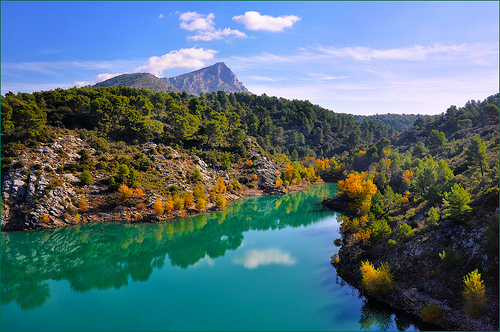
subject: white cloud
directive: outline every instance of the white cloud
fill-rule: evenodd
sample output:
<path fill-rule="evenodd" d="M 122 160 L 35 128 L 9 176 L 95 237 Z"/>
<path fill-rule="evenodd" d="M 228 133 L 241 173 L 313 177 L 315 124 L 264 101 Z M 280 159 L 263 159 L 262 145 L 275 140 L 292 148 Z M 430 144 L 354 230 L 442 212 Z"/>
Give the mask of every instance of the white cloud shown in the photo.
<path fill-rule="evenodd" d="M 263 76 L 251 76 L 253 75 L 247 77 L 250 79 L 256 81 L 274 82 L 276 82 L 280 80 L 276 78 L 267 77 Z"/>
<path fill-rule="evenodd" d="M 296 264 L 296 260 L 288 253 L 276 248 L 270 248 L 268 249 L 253 249 L 246 251 L 243 256 L 237 257 L 232 260 L 234 264 L 241 265 L 248 269 L 253 269 L 257 268 L 262 265 L 278 264 L 281 265 L 291 266 Z"/>
<path fill-rule="evenodd" d="M 200 14 L 196 12 L 186 12 L 180 14 L 179 19 L 181 20 L 180 27 L 185 30 L 198 32 L 198 34 L 193 36 L 189 36 L 188 39 L 196 41 L 204 41 L 219 40 L 228 37 L 247 38 L 248 36 L 244 33 L 238 30 L 228 28 L 216 30 L 214 21 L 215 15 L 211 13 L 207 15 Z"/>
<path fill-rule="evenodd" d="M 219 40 L 224 38 L 222 37 L 226 37 L 233 36 L 239 38 L 247 38 L 246 34 L 238 30 L 233 30 L 229 28 L 227 28 L 223 30 L 209 31 L 204 31 L 202 32 L 198 35 L 188 37 L 188 39 L 190 39 L 196 41 L 200 40 L 203 41 L 208 41 L 216 39 Z"/>
<path fill-rule="evenodd" d="M 467 44 L 455 45 L 445 45 L 435 44 L 431 46 L 425 46 L 417 45 L 412 47 L 388 49 L 377 49 L 366 47 L 347 47 L 343 48 L 329 47 L 317 47 L 316 50 L 328 55 L 336 57 L 348 57 L 357 60 L 366 61 L 375 59 L 386 60 L 396 60 L 419 61 L 423 61 L 428 59 L 432 56 L 437 56 L 449 58 L 466 53 L 470 53 L 471 49 Z"/>
<path fill-rule="evenodd" d="M 211 13 L 207 15 L 203 15 L 196 12 L 186 12 L 181 14 L 179 18 L 181 21 L 180 28 L 190 31 L 200 30 L 203 31 L 211 31 L 215 29 L 214 26 L 215 25 L 214 21 L 215 15 Z"/>
<path fill-rule="evenodd" d="M 213 49 L 193 48 L 195 47 L 187 49 L 181 49 L 170 52 L 160 57 L 154 56 L 149 59 L 149 63 L 147 65 L 139 67 L 134 70 L 136 72 L 149 72 L 161 78 L 163 70 L 174 68 L 199 68 L 205 65 L 203 60 L 211 60 L 217 52 Z"/>
<path fill-rule="evenodd" d="M 287 28 L 292 27 L 294 23 L 301 19 L 297 16 L 293 15 L 274 17 L 267 15 L 262 15 L 258 12 L 252 11 L 247 11 L 244 15 L 234 16 L 232 19 L 237 22 L 245 25 L 246 28 L 250 30 L 260 30 L 274 32 L 280 32 Z"/>
<path fill-rule="evenodd" d="M 159 17 L 161 19 L 163 19 L 165 17 L 164 14 L 160 14 Z"/>

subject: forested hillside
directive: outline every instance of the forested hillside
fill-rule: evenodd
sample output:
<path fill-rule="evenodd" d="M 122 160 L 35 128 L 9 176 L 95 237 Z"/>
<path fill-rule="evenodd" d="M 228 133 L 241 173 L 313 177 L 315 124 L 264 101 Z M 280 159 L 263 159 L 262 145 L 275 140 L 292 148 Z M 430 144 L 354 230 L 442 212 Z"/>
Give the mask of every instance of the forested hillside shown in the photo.
<path fill-rule="evenodd" d="M 355 115 L 355 118 L 360 121 L 367 120 L 375 120 L 390 126 L 394 128 L 397 132 L 402 132 L 411 128 L 418 117 L 422 117 L 426 118 L 427 117 L 431 117 L 427 115 L 425 116 L 418 114 L 377 114 L 375 115 L 364 116 L 360 115 Z"/>
<path fill-rule="evenodd" d="M 392 304 L 420 316 L 427 321 L 444 326 L 448 329 L 483 330 L 498 329 L 498 264 L 499 151 L 499 101 L 497 94 L 482 101 L 471 101 L 462 107 L 451 106 L 445 113 L 437 116 L 417 119 L 411 129 L 389 139 L 383 138 L 376 143 L 361 149 L 343 164 L 343 179 L 338 184 L 340 194 L 324 203 L 338 209 L 342 208 L 347 211 L 340 228 L 342 238 L 335 241 L 341 248 L 333 262 L 342 277 L 363 290 L 367 295 Z M 475 282 L 474 291 L 466 288 Z"/>
<path fill-rule="evenodd" d="M 25 146 L 33 146 L 50 138 L 56 129 L 83 129 L 93 132 L 96 145 L 120 141 L 128 143 L 138 143 L 152 141 L 192 151 L 204 160 L 218 164 L 227 163 L 229 157 L 233 163 L 240 157 L 244 156 L 247 149 L 246 134 L 255 137 L 260 146 L 272 154 L 284 153 L 293 160 L 303 159 L 307 156 L 313 157 L 330 156 L 355 149 L 377 141 L 383 137 L 389 137 L 396 132 L 393 128 L 376 121 L 356 121 L 353 115 L 337 114 L 306 101 L 288 100 L 282 98 L 236 93 L 227 94 L 222 91 L 204 94 L 199 97 L 190 96 L 186 93 L 167 93 L 126 87 L 106 88 L 91 88 L 87 87 L 29 93 L 7 94 L 2 99 L 2 170 L 10 165 L 9 159 Z"/>

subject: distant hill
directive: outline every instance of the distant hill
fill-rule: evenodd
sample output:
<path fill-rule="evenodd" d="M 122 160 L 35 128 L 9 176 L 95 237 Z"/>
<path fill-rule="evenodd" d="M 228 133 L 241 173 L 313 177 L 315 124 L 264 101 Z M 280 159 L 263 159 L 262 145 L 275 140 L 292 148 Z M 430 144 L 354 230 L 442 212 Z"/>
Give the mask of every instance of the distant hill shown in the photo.
<path fill-rule="evenodd" d="M 142 88 L 154 91 L 155 92 L 179 92 L 179 90 L 163 81 L 159 78 L 149 73 L 136 73 L 132 74 L 123 74 L 104 81 L 96 84 L 92 87 L 118 87 L 123 86 L 135 88 Z"/>
<path fill-rule="evenodd" d="M 397 132 L 402 132 L 411 128 L 416 120 L 420 117 L 426 118 L 430 116 L 427 115 L 413 114 L 378 114 L 374 115 L 365 116 L 361 115 L 354 115 L 357 121 L 370 120 L 375 120 L 390 126 L 394 128 Z"/>
<path fill-rule="evenodd" d="M 250 93 L 250 91 L 240 82 L 236 76 L 222 61 L 211 66 L 174 77 L 168 77 L 160 78 L 148 73 L 123 74 L 96 84 L 92 87 L 116 87 L 125 86 L 135 88 L 142 88 L 151 90 L 155 92 L 178 92 L 185 91 L 191 95 L 200 95 L 200 93 L 207 93 L 222 90 L 227 93 L 236 92 Z"/>
<path fill-rule="evenodd" d="M 211 66 L 207 67 L 188 73 L 174 77 L 168 78 L 162 78 L 163 81 L 176 88 L 181 91 L 185 91 L 190 94 L 197 95 L 201 93 L 207 93 L 222 90 L 227 93 L 236 92 L 250 93 L 250 91 L 241 83 L 233 72 L 222 62 L 219 62 Z"/>

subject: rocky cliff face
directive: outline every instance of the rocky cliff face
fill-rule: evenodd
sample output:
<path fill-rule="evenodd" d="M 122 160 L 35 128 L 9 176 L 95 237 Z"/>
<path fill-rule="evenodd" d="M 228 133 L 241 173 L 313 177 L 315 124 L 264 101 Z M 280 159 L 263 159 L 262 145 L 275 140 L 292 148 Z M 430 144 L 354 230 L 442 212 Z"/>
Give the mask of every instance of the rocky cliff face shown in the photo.
<path fill-rule="evenodd" d="M 362 291 L 362 278 L 360 267 L 362 261 L 368 260 L 377 268 L 383 263 L 387 263 L 393 276 L 394 288 L 390 293 L 375 296 L 376 299 L 406 312 L 424 318 L 421 309 L 427 306 L 438 307 L 442 315 L 439 325 L 448 330 L 466 330 L 475 331 L 498 330 L 498 316 L 493 313 L 498 313 L 498 285 L 486 284 L 488 300 L 483 315 L 473 318 L 464 310 L 463 287 L 463 277 L 468 271 L 462 266 L 475 266 L 482 272 L 485 279 L 494 274 L 498 263 L 482 251 L 486 228 L 477 224 L 476 220 L 472 218 L 467 225 L 450 224 L 440 227 L 430 228 L 424 231 L 418 230 L 411 239 L 399 240 L 390 247 L 387 243 L 387 239 L 371 244 L 359 240 L 352 233 L 342 238 L 342 245 L 337 255 L 338 260 L 332 261 L 340 277 Z M 326 200 L 322 203 L 334 210 L 341 209 L 345 211 L 348 205 L 340 194 L 333 199 Z M 443 246 L 449 246 L 458 254 L 453 260 L 444 260 L 439 255 L 443 250 Z M 425 222 L 426 216 L 416 216 L 416 223 Z"/>
<path fill-rule="evenodd" d="M 181 91 L 185 91 L 190 94 L 198 95 L 203 92 L 206 93 L 221 90 L 225 91 L 226 93 L 239 92 L 250 93 L 246 87 L 238 80 L 236 76 L 222 61 L 211 66 L 204 68 L 185 74 L 169 78 L 162 78 L 163 81 L 176 88 Z"/>
<path fill-rule="evenodd" d="M 4 206 L 1 217 L 1 230 L 22 230 L 59 227 L 71 224 L 91 222 L 118 221 L 133 221 L 137 222 L 170 219 L 207 210 L 216 209 L 215 202 L 209 201 L 205 210 L 188 209 L 182 212 L 176 211 L 159 218 L 154 214 L 153 205 L 158 196 L 164 199 L 169 195 L 152 187 L 165 189 L 174 186 L 192 192 L 196 184 L 189 179 L 195 167 L 200 171 L 201 180 L 207 191 L 214 186 L 218 177 L 222 177 L 227 184 L 242 178 L 250 181 L 224 194 L 229 201 L 248 195 L 271 194 L 285 194 L 289 189 L 277 188 L 275 184 L 278 168 L 276 164 L 260 154 L 258 145 L 249 150 L 252 163 L 242 162 L 225 171 L 216 169 L 196 156 L 180 152 L 170 147 L 151 143 L 144 144 L 139 148 L 150 160 L 154 160 L 154 168 L 142 175 L 143 179 L 153 176 L 153 180 L 143 180 L 144 197 L 133 198 L 124 205 L 119 199 L 119 193 L 109 187 L 109 179 L 112 174 L 96 170 L 92 172 L 93 180 L 92 185 L 82 185 L 80 178 L 81 173 L 68 166 L 80 163 L 83 150 L 96 166 L 100 157 L 88 142 L 74 135 L 65 135 L 57 138 L 53 143 L 23 152 L 12 164 L 2 183 L 2 202 Z M 78 205 L 82 197 L 89 206 L 83 209 Z M 252 174 L 258 174 L 257 179 L 250 179 Z M 149 190 L 147 185 L 144 181 L 149 181 Z"/>

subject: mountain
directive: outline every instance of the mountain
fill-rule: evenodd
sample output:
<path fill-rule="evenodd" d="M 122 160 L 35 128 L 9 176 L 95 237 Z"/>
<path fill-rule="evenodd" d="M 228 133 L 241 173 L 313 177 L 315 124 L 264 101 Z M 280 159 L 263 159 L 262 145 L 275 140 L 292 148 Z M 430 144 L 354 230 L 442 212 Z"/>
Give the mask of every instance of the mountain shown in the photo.
<path fill-rule="evenodd" d="M 219 62 L 214 65 L 174 77 L 168 77 L 160 78 L 148 73 L 123 74 L 96 84 L 92 87 L 116 87 L 125 86 L 135 88 L 142 88 L 151 90 L 155 92 L 176 92 L 185 91 L 189 94 L 196 95 L 222 90 L 227 93 L 236 92 L 250 93 L 250 91 L 239 81 L 234 73 L 222 62 Z"/>
<path fill-rule="evenodd" d="M 163 81 L 176 88 L 181 91 L 185 91 L 190 94 L 197 95 L 201 93 L 207 93 L 215 91 L 222 90 L 227 93 L 238 92 L 250 93 L 246 87 L 239 81 L 234 73 L 222 62 L 219 62 L 211 66 L 207 67 L 188 73 L 174 77 L 168 78 L 162 78 Z"/>
<path fill-rule="evenodd" d="M 132 74 L 123 74 L 104 81 L 96 84 L 92 87 L 116 87 L 125 86 L 135 88 L 142 88 L 154 91 L 155 92 L 178 92 L 180 91 L 163 81 L 159 78 L 149 73 L 136 73 Z"/>

